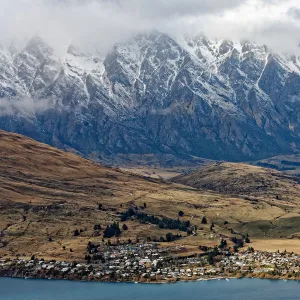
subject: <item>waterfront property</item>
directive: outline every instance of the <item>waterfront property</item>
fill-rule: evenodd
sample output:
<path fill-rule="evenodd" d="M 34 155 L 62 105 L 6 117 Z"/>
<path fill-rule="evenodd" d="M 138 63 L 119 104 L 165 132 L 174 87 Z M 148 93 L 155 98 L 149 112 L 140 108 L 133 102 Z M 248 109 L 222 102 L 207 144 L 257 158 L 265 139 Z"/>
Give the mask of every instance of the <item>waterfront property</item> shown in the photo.
<path fill-rule="evenodd" d="M 144 243 L 140 244 L 131 244 L 112 246 L 108 246 L 100 251 L 89 245 L 91 254 L 86 256 L 86 262 L 45 261 L 44 259 L 32 257 L 32 260 L 16 259 L 7 259 L 0 261 L 0 276 L 35 278 L 53 278 L 62 279 L 117 282 L 120 281 L 131 282 L 135 281 L 142 282 L 168 282 L 186 280 L 200 280 L 209 279 L 217 277 L 249 277 L 272 278 L 300 279 L 300 256 L 293 253 L 283 252 L 270 252 L 254 251 L 252 248 L 247 251 L 234 253 L 227 251 L 217 251 L 213 249 L 207 251 L 202 254 L 193 255 L 190 257 L 184 257 L 169 254 L 180 251 L 180 246 L 165 248 L 158 248 L 155 243 Z"/>

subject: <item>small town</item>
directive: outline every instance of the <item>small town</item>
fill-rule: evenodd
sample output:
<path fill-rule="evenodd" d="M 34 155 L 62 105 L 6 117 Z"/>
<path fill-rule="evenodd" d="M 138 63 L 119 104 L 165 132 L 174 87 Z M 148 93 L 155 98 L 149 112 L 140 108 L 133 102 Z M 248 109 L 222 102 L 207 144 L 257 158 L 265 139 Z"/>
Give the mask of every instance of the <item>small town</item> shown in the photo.
<path fill-rule="evenodd" d="M 220 279 L 241 278 L 245 277 L 250 278 L 289 279 L 300 280 L 300 256 L 293 253 L 283 252 L 270 252 L 256 251 L 252 248 L 235 253 L 213 249 L 187 257 L 170 255 L 170 253 L 180 253 L 185 250 L 183 246 L 174 246 L 166 248 L 160 248 L 154 243 L 141 244 L 108 246 L 103 251 L 92 256 L 86 255 L 86 263 L 72 262 L 47 261 L 33 257 L 29 260 L 21 259 L 0 259 L 0 276 L 27 278 L 61 279 L 91 281 L 116 282 L 157 283 L 170 283 L 178 281 Z M 89 252 L 94 252 L 93 244 L 88 244 Z"/>

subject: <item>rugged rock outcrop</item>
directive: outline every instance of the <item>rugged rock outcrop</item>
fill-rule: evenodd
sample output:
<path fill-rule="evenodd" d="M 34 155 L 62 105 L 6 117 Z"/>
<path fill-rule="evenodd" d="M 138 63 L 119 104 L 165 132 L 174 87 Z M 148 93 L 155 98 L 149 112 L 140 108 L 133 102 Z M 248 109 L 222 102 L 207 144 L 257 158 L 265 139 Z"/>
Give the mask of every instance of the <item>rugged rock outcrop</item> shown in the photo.
<path fill-rule="evenodd" d="M 275 54 L 263 46 L 247 42 L 214 41 L 203 37 L 187 38 L 179 41 L 159 32 L 152 32 L 117 45 L 105 58 L 96 53 L 82 53 L 73 46 L 69 47 L 64 57 L 58 57 L 51 48 L 40 38 L 34 37 L 23 50 L 0 49 L 0 128 L 23 134 L 64 149 L 73 149 L 96 160 L 106 160 L 118 154 L 165 154 L 185 157 L 194 156 L 238 161 L 268 157 L 283 153 L 292 153 L 300 149 L 300 123 L 299 119 L 300 83 L 300 64 L 298 58 Z"/>

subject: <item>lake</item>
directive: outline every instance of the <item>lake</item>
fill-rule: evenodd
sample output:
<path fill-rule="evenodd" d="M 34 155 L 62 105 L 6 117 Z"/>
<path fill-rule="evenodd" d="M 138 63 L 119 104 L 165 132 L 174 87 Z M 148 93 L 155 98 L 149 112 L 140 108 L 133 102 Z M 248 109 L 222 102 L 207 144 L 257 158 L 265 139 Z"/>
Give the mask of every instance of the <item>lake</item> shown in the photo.
<path fill-rule="evenodd" d="M 248 279 L 234 279 L 229 281 L 223 280 L 202 281 L 194 282 L 182 282 L 174 284 L 154 284 L 108 283 L 76 282 L 67 281 L 47 280 L 0 278 L 0 299 L 3 300 L 118 300 L 180 300 L 254 300 L 279 300 L 299 299 L 300 289 L 300 282 L 292 281 Z"/>

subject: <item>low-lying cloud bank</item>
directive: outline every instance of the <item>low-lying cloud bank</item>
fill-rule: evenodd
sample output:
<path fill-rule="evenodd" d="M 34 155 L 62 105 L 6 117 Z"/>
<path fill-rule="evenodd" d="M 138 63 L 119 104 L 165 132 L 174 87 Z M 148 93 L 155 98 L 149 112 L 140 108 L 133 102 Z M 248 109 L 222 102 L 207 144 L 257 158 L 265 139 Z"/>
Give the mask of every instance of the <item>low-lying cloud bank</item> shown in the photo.
<path fill-rule="evenodd" d="M 35 101 L 32 100 L 32 98 L 23 96 L 21 99 L 15 98 L 7 99 L 9 98 L 0 98 L 0 117 L 5 116 L 14 116 L 21 112 L 21 113 L 29 116 L 33 116 L 44 112 L 51 108 L 52 106 L 50 101 L 46 99 L 39 99 Z"/>
<path fill-rule="evenodd" d="M 63 51 L 71 42 L 89 50 L 97 49 L 106 52 L 116 43 L 125 40 L 138 33 L 155 29 L 175 36 L 187 33 L 192 34 L 202 33 L 210 37 L 240 40 L 246 39 L 265 44 L 276 51 L 299 52 L 300 8 L 300 0 L 162 0 L 12 0 L 0 0 L 0 44 L 9 44 L 14 38 L 20 45 L 34 35 L 40 35 L 59 51 Z"/>

